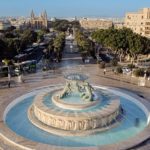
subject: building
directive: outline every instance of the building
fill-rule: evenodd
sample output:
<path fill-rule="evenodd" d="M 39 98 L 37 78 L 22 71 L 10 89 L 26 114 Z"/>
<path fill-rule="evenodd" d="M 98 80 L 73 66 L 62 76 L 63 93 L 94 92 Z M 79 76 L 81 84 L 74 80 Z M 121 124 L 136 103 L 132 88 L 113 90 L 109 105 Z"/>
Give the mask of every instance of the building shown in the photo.
<path fill-rule="evenodd" d="M 132 29 L 133 31 L 134 32 L 146 37 L 150 38 L 150 8 L 143 8 L 143 9 L 137 12 L 127 13 L 125 17 L 125 27 Z"/>
<path fill-rule="evenodd" d="M 10 18 L 9 20 L 12 26 L 13 26 L 17 29 L 23 29 L 27 28 L 27 23 L 30 21 L 28 20 L 27 19 L 23 17 L 18 17 L 20 18 Z"/>
<path fill-rule="evenodd" d="M 107 29 L 113 26 L 113 22 L 109 20 L 101 19 L 89 19 L 85 18 L 87 19 L 82 19 L 79 21 L 82 28 L 87 29 Z"/>
<path fill-rule="evenodd" d="M 3 31 L 9 29 L 11 27 L 11 23 L 7 20 L 8 21 L 0 21 L 0 30 Z"/>
<path fill-rule="evenodd" d="M 124 27 L 124 23 L 122 22 L 114 22 L 113 25 L 114 23 L 114 28 L 117 29 L 122 29 Z"/>
<path fill-rule="evenodd" d="M 43 14 L 42 12 L 41 15 L 39 17 L 35 16 L 34 12 L 33 11 L 32 9 L 29 25 L 30 23 L 30 27 L 34 29 L 38 29 L 36 30 L 46 28 L 47 30 L 48 26 L 48 20 L 46 10 Z"/>

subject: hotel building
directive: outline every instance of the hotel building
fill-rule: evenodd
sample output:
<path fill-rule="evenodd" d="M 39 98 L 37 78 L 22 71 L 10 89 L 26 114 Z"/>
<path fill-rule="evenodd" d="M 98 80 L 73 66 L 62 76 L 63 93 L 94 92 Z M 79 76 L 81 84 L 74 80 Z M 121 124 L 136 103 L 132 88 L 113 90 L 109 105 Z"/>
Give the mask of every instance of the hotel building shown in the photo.
<path fill-rule="evenodd" d="M 137 12 L 135 12 L 127 13 L 125 17 L 125 27 L 132 29 L 132 31 L 148 38 L 150 38 L 150 8 L 143 8 L 143 9 Z"/>
<path fill-rule="evenodd" d="M 0 31 L 3 31 L 9 29 L 11 27 L 11 23 L 7 20 L 8 21 L 0 21 Z"/>

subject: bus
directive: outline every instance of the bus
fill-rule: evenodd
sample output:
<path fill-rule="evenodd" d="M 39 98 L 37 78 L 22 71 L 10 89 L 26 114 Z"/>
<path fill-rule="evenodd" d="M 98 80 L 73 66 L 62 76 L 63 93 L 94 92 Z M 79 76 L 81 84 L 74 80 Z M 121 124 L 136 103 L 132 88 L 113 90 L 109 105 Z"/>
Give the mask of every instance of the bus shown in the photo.
<path fill-rule="evenodd" d="M 35 73 L 36 71 L 36 67 L 37 61 L 35 60 L 28 60 L 30 61 L 26 61 L 19 63 L 15 63 L 15 73 L 16 75 L 20 75 L 22 73 Z"/>

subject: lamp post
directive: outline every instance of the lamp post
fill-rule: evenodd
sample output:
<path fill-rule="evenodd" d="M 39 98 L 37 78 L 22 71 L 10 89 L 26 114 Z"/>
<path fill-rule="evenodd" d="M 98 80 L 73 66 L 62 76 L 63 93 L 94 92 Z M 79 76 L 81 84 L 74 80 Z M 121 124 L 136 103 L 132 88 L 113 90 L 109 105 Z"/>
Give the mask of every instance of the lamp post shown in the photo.
<path fill-rule="evenodd" d="M 8 81 L 8 87 L 10 88 L 11 73 L 10 70 L 9 61 L 7 60 L 2 60 L 2 64 L 3 63 L 7 66 L 7 70 L 8 74 L 7 73 Z"/>
<path fill-rule="evenodd" d="M 8 64 L 8 86 L 10 89 L 10 85 L 11 77 L 10 66 Z"/>
<path fill-rule="evenodd" d="M 147 74 L 147 70 L 145 70 L 144 73 L 144 77 L 146 80 Z"/>
<path fill-rule="evenodd" d="M 21 83 L 23 82 L 22 76 L 23 74 L 21 66 L 21 64 L 19 64 L 19 73 L 18 78 L 18 82 Z"/>

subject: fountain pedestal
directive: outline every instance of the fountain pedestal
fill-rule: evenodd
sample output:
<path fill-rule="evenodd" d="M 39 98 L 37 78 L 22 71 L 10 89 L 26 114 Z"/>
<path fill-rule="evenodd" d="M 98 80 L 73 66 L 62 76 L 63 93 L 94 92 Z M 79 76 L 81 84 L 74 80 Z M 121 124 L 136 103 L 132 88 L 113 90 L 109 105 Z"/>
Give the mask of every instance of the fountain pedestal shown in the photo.
<path fill-rule="evenodd" d="M 28 116 L 31 122 L 36 126 L 44 130 L 54 134 L 65 135 L 82 135 L 93 134 L 93 132 L 98 132 L 100 131 L 107 130 L 115 125 L 117 119 L 120 113 L 120 101 L 118 100 L 113 100 L 102 108 L 92 110 L 92 107 L 96 107 L 96 106 L 100 105 L 100 100 L 94 98 L 94 90 L 89 83 L 84 81 L 80 76 L 74 76 L 72 75 L 67 78 L 67 82 L 66 85 L 64 89 L 60 89 L 51 93 L 50 94 L 54 96 L 52 96 L 52 100 L 53 104 L 61 111 L 56 110 L 55 107 L 50 109 L 44 104 L 44 97 L 49 93 L 43 93 L 36 96 L 34 102 L 30 108 L 28 112 Z M 72 92 L 78 92 L 78 93 L 81 97 L 82 104 L 76 103 L 71 103 L 63 100 L 67 96 L 72 96 Z M 91 111 L 86 111 L 87 109 L 91 109 Z M 64 111 L 64 110 L 68 110 L 69 111 Z"/>

